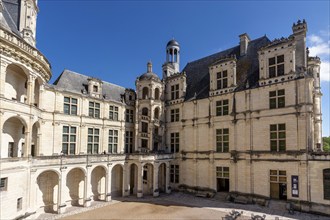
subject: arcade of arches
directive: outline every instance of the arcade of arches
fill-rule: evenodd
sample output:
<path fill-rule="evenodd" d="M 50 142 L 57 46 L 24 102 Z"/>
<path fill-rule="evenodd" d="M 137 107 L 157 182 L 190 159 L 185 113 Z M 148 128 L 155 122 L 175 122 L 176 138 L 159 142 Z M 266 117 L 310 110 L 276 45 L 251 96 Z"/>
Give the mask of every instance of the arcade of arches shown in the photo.
<path fill-rule="evenodd" d="M 108 164 L 108 165 L 99 164 L 75 167 L 64 167 L 57 169 L 39 171 L 35 170 L 30 181 L 37 183 L 30 185 L 35 188 L 30 191 L 37 196 L 34 201 L 30 201 L 30 205 L 37 210 L 41 212 L 56 213 L 63 213 L 66 207 L 75 206 L 90 206 L 91 201 L 110 201 L 114 197 L 119 197 L 133 195 L 140 197 L 146 195 L 159 196 L 159 193 L 170 193 L 169 180 L 169 162 L 150 162 L 140 163 L 140 162 Z"/>

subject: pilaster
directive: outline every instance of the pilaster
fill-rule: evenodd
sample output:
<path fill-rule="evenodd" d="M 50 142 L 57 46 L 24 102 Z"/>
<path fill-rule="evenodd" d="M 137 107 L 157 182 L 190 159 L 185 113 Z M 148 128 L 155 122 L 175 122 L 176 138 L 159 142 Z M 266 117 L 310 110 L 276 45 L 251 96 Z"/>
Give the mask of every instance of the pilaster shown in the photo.
<path fill-rule="evenodd" d="M 91 205 L 92 197 L 91 179 L 92 166 L 93 165 L 87 165 L 86 168 L 87 172 L 86 172 L 84 194 L 84 205 L 85 207 L 89 207 Z M 111 186 L 110 189 L 111 191 Z"/>
<path fill-rule="evenodd" d="M 107 166 L 106 181 L 106 199 L 105 197 L 106 202 L 108 202 L 112 200 L 111 195 L 111 174 L 112 164 L 110 163 L 109 162 Z"/>
<path fill-rule="evenodd" d="M 4 97 L 5 91 L 5 85 L 6 71 L 7 67 L 9 64 L 9 63 L 5 61 L 2 58 L 0 61 L 0 97 Z"/>
<path fill-rule="evenodd" d="M 65 212 L 66 208 L 65 200 L 66 190 L 64 190 L 64 188 L 66 184 L 66 167 L 61 167 L 61 173 L 59 181 L 58 198 L 58 214 L 61 214 Z"/>
<path fill-rule="evenodd" d="M 154 167 L 153 172 L 153 195 L 154 197 L 158 197 L 159 195 L 158 180 L 158 176 L 159 164 L 154 164 L 153 169 Z"/>
<path fill-rule="evenodd" d="M 170 164 L 168 163 L 166 163 L 166 190 L 165 190 L 167 194 L 171 193 L 170 182 Z"/>
<path fill-rule="evenodd" d="M 145 165 L 141 164 L 140 165 L 139 167 L 138 165 L 138 175 L 137 182 L 138 180 L 137 188 L 138 186 L 137 191 L 137 197 L 139 198 L 143 197 L 143 166 Z"/>

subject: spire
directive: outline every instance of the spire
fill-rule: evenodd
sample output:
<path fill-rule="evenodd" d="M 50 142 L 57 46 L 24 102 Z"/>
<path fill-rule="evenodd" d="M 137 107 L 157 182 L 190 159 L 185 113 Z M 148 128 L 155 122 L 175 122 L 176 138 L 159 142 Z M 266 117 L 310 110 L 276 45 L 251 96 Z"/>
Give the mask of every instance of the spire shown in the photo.
<path fill-rule="evenodd" d="M 152 64 L 150 60 L 147 64 L 147 72 L 150 73 L 152 72 Z"/>

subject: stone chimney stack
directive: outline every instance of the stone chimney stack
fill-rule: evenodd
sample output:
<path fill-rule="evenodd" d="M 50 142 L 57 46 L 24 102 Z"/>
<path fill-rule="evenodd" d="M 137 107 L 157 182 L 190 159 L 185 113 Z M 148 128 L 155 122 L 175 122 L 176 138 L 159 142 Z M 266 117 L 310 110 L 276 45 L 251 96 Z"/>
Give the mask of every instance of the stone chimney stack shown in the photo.
<path fill-rule="evenodd" d="M 295 54 L 296 58 L 296 69 L 301 70 L 305 69 L 307 66 L 307 61 L 306 44 L 306 40 L 307 24 L 305 20 L 301 21 L 302 20 L 298 20 L 297 23 L 293 23 L 292 29 L 294 38 L 296 42 L 296 50 Z"/>
<path fill-rule="evenodd" d="M 239 34 L 240 42 L 240 55 L 243 56 L 247 54 L 247 51 L 248 45 L 250 41 L 250 39 L 247 33 L 245 33 L 240 35 Z"/>

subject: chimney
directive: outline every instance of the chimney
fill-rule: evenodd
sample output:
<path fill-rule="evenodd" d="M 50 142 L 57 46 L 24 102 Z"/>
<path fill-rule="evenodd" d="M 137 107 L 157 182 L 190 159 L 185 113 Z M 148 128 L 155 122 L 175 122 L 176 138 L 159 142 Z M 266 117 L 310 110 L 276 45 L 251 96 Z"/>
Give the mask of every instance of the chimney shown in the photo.
<path fill-rule="evenodd" d="M 247 51 L 248 45 L 250 41 L 250 39 L 248 35 L 246 34 L 248 33 L 244 33 L 244 34 L 239 35 L 240 41 L 240 55 L 243 56 L 247 54 Z"/>

